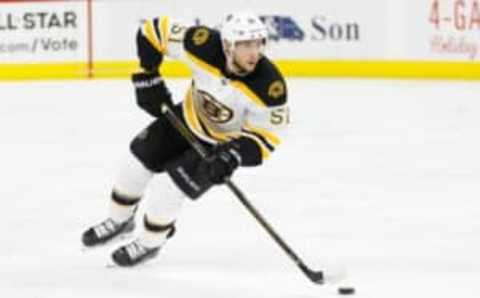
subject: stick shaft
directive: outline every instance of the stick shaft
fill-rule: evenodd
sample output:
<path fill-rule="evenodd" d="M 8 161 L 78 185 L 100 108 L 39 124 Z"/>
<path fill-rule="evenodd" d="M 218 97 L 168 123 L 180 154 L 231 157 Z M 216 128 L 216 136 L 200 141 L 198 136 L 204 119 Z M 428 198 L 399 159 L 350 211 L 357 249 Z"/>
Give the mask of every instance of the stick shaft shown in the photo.
<path fill-rule="evenodd" d="M 314 272 L 308 268 L 302 260 L 279 235 L 260 213 L 250 202 L 239 188 L 227 177 L 225 184 L 242 204 L 256 220 L 267 232 L 300 269 L 309 279 L 317 283 L 322 283 L 322 276 L 321 272 Z M 179 132 L 192 146 L 203 159 L 207 159 L 208 153 L 204 147 L 196 138 L 193 134 L 177 117 L 168 106 L 163 105 L 162 110 L 169 121 Z M 315 273 L 318 276 L 314 277 Z"/>

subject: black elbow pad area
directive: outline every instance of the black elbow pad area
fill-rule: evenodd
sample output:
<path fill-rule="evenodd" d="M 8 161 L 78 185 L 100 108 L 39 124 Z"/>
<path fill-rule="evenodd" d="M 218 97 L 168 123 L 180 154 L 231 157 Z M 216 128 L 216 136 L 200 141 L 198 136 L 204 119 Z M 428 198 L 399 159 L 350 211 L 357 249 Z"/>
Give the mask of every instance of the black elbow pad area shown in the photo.
<path fill-rule="evenodd" d="M 163 54 L 156 49 L 148 40 L 142 33 L 140 28 L 137 33 L 136 39 L 137 45 L 137 54 L 140 60 L 140 64 L 142 68 L 148 71 L 153 71 L 157 69 L 161 64 L 163 60 Z"/>
<path fill-rule="evenodd" d="M 254 140 L 250 138 L 246 137 L 241 137 L 235 141 L 236 145 L 238 151 L 241 156 L 242 160 L 242 166 L 257 166 L 262 164 L 262 157 L 261 150 Z"/>

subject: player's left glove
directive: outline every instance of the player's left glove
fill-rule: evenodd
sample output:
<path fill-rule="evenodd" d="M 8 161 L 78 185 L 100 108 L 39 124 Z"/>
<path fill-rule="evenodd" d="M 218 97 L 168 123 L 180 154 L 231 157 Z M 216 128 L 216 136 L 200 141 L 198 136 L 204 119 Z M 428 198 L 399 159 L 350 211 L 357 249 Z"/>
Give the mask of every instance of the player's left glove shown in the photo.
<path fill-rule="evenodd" d="M 201 166 L 205 168 L 206 174 L 210 180 L 214 184 L 220 184 L 224 183 L 226 178 L 230 177 L 239 166 L 241 163 L 241 156 L 238 151 L 238 145 L 234 140 L 225 144 L 220 145 L 216 147 L 210 157 L 205 160 Z"/>

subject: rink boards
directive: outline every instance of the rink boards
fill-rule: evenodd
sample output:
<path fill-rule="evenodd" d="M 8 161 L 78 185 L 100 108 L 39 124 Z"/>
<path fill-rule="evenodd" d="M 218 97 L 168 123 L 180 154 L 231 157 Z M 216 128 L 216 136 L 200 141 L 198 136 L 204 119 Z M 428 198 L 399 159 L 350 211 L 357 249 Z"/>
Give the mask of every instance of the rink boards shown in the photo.
<path fill-rule="evenodd" d="M 352 1 L 340 0 L 333 2 L 325 0 L 310 2 L 305 0 L 290 2 L 263 1 L 259 3 L 245 0 L 238 2 L 240 7 L 252 7 L 259 14 L 269 30 L 270 42 L 267 53 L 288 76 L 313 77 L 362 77 L 480 79 L 480 0 L 387 1 L 383 0 Z M 117 1 L 91 0 L 67 1 L 0 1 L 0 79 L 47 78 L 105 78 L 126 77 L 137 68 L 134 37 L 137 29 L 145 19 L 167 15 L 188 25 L 201 24 L 216 26 L 220 17 L 233 9 L 228 2 L 218 3 L 211 0 L 193 2 L 184 0 L 172 1 Z M 167 76 L 184 77 L 190 73 L 183 63 L 168 61 L 162 70 Z M 214 4 L 215 10 L 210 9 Z"/>

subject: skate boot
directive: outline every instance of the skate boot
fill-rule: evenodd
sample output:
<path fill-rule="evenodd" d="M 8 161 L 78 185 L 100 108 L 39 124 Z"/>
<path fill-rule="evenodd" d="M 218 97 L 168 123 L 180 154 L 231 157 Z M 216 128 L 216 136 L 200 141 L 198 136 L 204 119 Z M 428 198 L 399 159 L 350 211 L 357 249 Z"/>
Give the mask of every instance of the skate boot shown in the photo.
<path fill-rule="evenodd" d="M 82 243 L 87 247 L 92 247 L 98 245 L 104 244 L 116 238 L 121 235 L 124 235 L 133 231 L 135 227 L 134 216 L 132 216 L 124 222 L 116 223 L 111 217 L 102 222 L 88 229 L 82 236 Z"/>
<path fill-rule="evenodd" d="M 155 247 L 150 247 L 143 245 L 139 239 L 134 240 L 134 241 L 119 248 L 112 253 L 112 258 L 115 264 L 119 266 L 126 267 L 131 267 L 149 260 L 157 256 L 158 253 L 163 245 Z M 165 241 L 173 236 L 175 232 L 175 227 L 172 225 L 166 237 Z"/>

